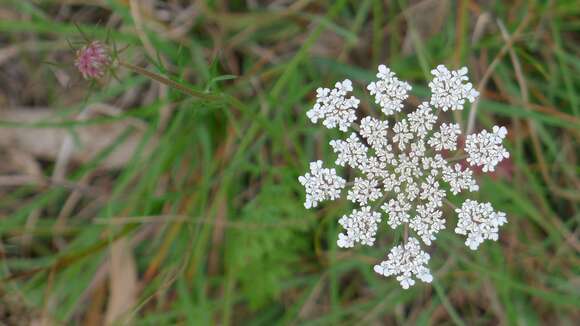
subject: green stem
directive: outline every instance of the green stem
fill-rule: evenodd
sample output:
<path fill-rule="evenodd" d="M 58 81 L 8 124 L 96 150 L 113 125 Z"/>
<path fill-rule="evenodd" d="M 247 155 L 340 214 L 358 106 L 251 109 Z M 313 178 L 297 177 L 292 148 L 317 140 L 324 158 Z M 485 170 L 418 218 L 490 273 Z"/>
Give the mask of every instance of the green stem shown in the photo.
<path fill-rule="evenodd" d="M 191 89 L 177 82 L 145 69 L 125 62 L 119 61 L 120 65 L 134 72 L 142 75 L 152 79 L 173 88 L 186 94 L 194 97 L 203 99 L 208 100 L 219 100 L 223 99 L 219 96 L 209 94 Z"/>

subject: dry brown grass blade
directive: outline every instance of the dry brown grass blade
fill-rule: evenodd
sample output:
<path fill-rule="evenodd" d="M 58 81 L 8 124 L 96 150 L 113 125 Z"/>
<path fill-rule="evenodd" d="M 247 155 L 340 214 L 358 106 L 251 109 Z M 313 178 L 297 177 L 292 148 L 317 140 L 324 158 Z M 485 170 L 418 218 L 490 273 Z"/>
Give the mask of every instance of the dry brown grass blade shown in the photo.
<path fill-rule="evenodd" d="M 529 128 L 535 155 L 539 163 L 542 176 L 551 191 L 558 196 L 574 201 L 580 201 L 580 193 L 576 193 L 561 189 L 552 181 L 549 175 L 548 168 L 542 153 L 541 144 L 536 129 L 534 121 L 528 120 Z M 523 103 L 523 108 L 529 111 L 529 95 L 527 83 L 525 78 L 518 58 L 510 43 L 508 50 L 514 68 L 515 74 L 520 90 Z M 560 219 L 554 217 L 553 223 L 557 229 L 563 236 L 567 243 L 578 252 L 580 252 L 580 243 L 574 235 L 570 233 L 566 227 L 562 223 Z M 497 23 L 503 38 L 508 43 L 510 39 L 510 35 L 501 20 L 498 18 Z"/>
<path fill-rule="evenodd" d="M 542 152 L 541 143 L 537 134 L 536 127 L 534 121 L 528 119 L 532 144 L 534 148 L 534 152 L 538 161 L 543 179 L 554 194 L 572 201 L 580 201 L 580 193 L 561 189 L 551 178 L 549 174 L 548 167 Z M 525 110 L 530 111 L 529 95 L 527 83 L 518 58 L 510 42 L 509 44 L 508 51 L 513 65 L 515 74 L 521 93 L 522 106 Z M 502 36 L 507 43 L 510 39 L 510 36 L 504 24 L 498 18 L 497 22 Z"/>
<path fill-rule="evenodd" d="M 129 313 L 131 308 L 137 303 L 138 288 L 137 271 L 135 261 L 130 243 L 126 238 L 121 238 L 113 243 L 110 248 L 110 293 L 106 315 L 106 325 L 123 324 L 130 322 L 125 316 Z"/>
<path fill-rule="evenodd" d="M 323 290 L 326 283 L 327 274 L 326 272 L 322 274 L 311 292 L 300 308 L 297 318 L 298 319 L 291 324 L 296 326 L 296 322 L 300 320 L 306 320 L 316 312 L 316 302 L 319 298 Z"/>
<path fill-rule="evenodd" d="M 526 26 L 530 23 L 532 16 L 531 12 L 528 12 L 509 39 L 505 40 L 506 44 L 502 48 L 488 67 L 483 76 L 479 82 L 476 88 L 482 95 L 485 88 L 495 69 L 505 55 L 516 39 L 518 39 L 523 31 L 525 30 Z M 474 103 L 471 105 L 471 109 L 469 114 L 467 126 L 466 130 L 466 134 L 470 134 L 473 132 L 475 125 L 475 119 L 478 107 L 479 101 L 477 98 Z"/>
<path fill-rule="evenodd" d="M 219 271 L 218 270 L 221 249 L 219 248 L 222 246 L 225 234 L 225 224 L 227 221 L 227 202 L 224 195 L 220 194 L 215 202 L 215 216 L 213 220 L 215 222 L 212 234 L 212 245 L 208 260 L 208 270 L 211 275 Z M 234 152 L 234 146 L 236 137 L 232 127 L 230 127 L 227 139 L 216 155 L 217 159 L 216 161 L 221 161 L 222 166 L 226 166 L 231 157 Z M 219 188 L 216 192 L 220 193 Z"/>
<path fill-rule="evenodd" d="M 441 31 L 447 18 L 449 11 L 449 0 L 425 0 L 414 5 L 405 10 L 404 15 L 409 23 L 407 32 L 403 43 L 402 54 L 411 54 L 417 49 L 413 48 L 415 44 L 413 38 L 416 37 L 422 42 L 424 42 Z"/>
<path fill-rule="evenodd" d="M 100 264 L 92 279 L 84 291 L 75 304 L 75 307 L 71 310 L 75 313 L 71 313 L 72 318 L 66 321 L 68 324 L 77 314 L 81 314 L 81 307 L 88 305 L 88 312 L 84 317 L 86 324 L 91 324 L 92 321 L 96 325 L 103 325 L 101 319 L 104 318 L 101 311 L 101 305 L 95 305 L 93 300 L 101 300 L 101 303 L 106 301 L 105 298 L 101 298 L 100 296 L 106 296 L 106 284 L 107 278 L 111 272 L 111 257 L 106 257 Z M 130 248 L 134 248 L 146 239 L 147 239 L 158 229 L 150 226 L 143 227 L 134 237 L 129 239 L 130 244 Z M 95 314 L 95 316 L 91 316 L 91 312 Z"/>
<path fill-rule="evenodd" d="M 62 145 L 70 136 L 70 129 L 59 127 L 45 127 L 41 128 L 0 128 L 0 146 L 9 149 L 17 149 L 34 157 L 52 161 L 57 160 Z M 100 124 L 82 125 L 71 127 L 76 134 L 74 147 L 70 155 L 71 161 L 77 163 L 88 163 L 104 150 L 111 145 L 129 128 L 135 126 L 135 121 L 122 120 Z M 116 146 L 112 153 L 100 162 L 100 167 L 107 169 L 117 169 L 125 166 L 132 158 L 144 135 L 143 131 L 136 127 L 125 140 Z M 17 124 L 32 124 L 50 121 L 52 122 L 61 121 L 65 119 L 57 117 L 54 110 L 47 108 L 18 108 L 14 109 L 0 110 L 0 120 Z M 144 146 L 144 154 L 150 153 L 154 147 L 156 142 L 153 140 Z"/>

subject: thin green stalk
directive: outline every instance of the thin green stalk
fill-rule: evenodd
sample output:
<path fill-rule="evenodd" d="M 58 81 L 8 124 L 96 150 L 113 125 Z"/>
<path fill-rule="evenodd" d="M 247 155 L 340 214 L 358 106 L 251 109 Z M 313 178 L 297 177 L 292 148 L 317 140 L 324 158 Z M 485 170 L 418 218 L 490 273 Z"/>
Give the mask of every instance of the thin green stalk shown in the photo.
<path fill-rule="evenodd" d="M 152 79 L 175 89 L 193 97 L 213 101 L 217 101 L 223 99 L 219 96 L 218 96 L 198 91 L 189 88 L 177 82 L 145 69 L 125 62 L 119 61 L 120 65 L 132 71 Z"/>

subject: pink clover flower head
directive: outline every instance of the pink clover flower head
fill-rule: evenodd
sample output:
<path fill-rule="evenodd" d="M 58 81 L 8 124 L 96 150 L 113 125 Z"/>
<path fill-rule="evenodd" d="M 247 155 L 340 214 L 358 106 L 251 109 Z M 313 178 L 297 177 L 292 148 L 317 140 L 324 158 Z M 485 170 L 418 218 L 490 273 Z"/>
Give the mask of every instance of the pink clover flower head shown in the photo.
<path fill-rule="evenodd" d="M 105 44 L 99 41 L 94 41 L 77 50 L 76 56 L 75 65 L 86 80 L 102 78 L 111 62 L 108 49 Z"/>

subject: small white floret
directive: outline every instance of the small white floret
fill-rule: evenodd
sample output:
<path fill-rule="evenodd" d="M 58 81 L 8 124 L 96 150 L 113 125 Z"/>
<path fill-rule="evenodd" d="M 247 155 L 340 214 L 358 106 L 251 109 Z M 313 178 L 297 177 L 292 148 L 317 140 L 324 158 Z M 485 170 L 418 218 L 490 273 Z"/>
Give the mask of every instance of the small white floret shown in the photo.
<path fill-rule="evenodd" d="M 504 127 L 494 126 L 490 134 L 486 129 L 477 134 L 472 134 L 467 136 L 465 146 L 465 150 L 468 154 L 467 162 L 471 165 L 482 166 L 482 172 L 494 171 L 497 164 L 499 163 L 504 159 L 509 158 L 509 153 L 505 148 L 502 143 L 507 134 L 507 129 Z"/>
<path fill-rule="evenodd" d="M 367 88 L 372 96 L 373 94 L 375 98 L 375 103 L 379 105 L 385 115 L 391 115 L 397 112 L 400 112 L 403 107 L 403 103 L 408 97 L 408 93 L 411 89 L 411 86 L 406 82 L 400 81 L 390 69 L 384 65 L 379 65 L 378 70 L 377 77 L 379 80 L 370 83 Z"/>
<path fill-rule="evenodd" d="M 376 235 L 378 228 L 377 224 L 381 221 L 381 217 L 380 213 L 372 211 L 369 206 L 363 206 L 360 211 L 355 209 L 350 215 L 345 215 L 339 220 L 339 224 L 345 229 L 346 233 L 340 233 L 337 242 L 338 247 L 346 248 L 353 247 L 355 243 L 360 243 L 363 245 L 371 246 L 374 244 Z"/>
<path fill-rule="evenodd" d="M 462 204 L 461 208 L 454 210 L 458 213 L 459 219 L 455 232 L 459 234 L 468 236 L 465 243 L 471 250 L 476 250 L 481 243 L 487 239 L 497 241 L 499 226 L 507 223 L 506 214 L 502 212 L 498 212 L 494 211 L 490 203 L 479 203 L 473 200 L 468 199 Z"/>
<path fill-rule="evenodd" d="M 345 141 L 341 140 L 333 140 L 329 143 L 338 156 L 335 162 L 338 165 L 342 166 L 349 165 L 350 167 L 357 168 L 362 166 L 366 162 L 368 149 L 365 145 L 361 143 L 359 139 L 354 132 Z"/>
<path fill-rule="evenodd" d="M 346 180 L 336 175 L 336 169 L 322 168 L 322 161 L 319 160 L 314 162 L 310 163 L 310 173 L 307 173 L 303 176 L 299 176 L 299 182 L 305 187 L 306 193 L 306 199 L 304 204 L 305 208 L 309 208 L 316 207 L 319 202 L 326 200 L 333 200 L 338 198 L 346 183 Z"/>
<path fill-rule="evenodd" d="M 457 142 L 458 136 L 461 132 L 458 124 L 450 124 L 444 123 L 440 125 L 440 130 L 434 133 L 432 137 L 429 139 L 428 144 L 434 149 L 438 151 L 445 150 L 457 150 Z"/>
<path fill-rule="evenodd" d="M 480 93 L 474 89 L 467 76 L 468 69 L 465 67 L 450 72 L 443 64 L 436 67 L 438 68 L 432 70 L 431 73 L 434 77 L 432 81 L 428 83 L 432 93 L 430 103 L 431 105 L 444 111 L 450 110 L 462 110 L 466 100 L 473 103 Z"/>
<path fill-rule="evenodd" d="M 406 244 L 396 246 L 390 251 L 386 260 L 377 265 L 373 268 L 375 272 L 384 276 L 395 276 L 400 283 L 403 289 L 407 289 L 415 284 L 413 276 L 428 284 L 432 281 L 433 277 L 427 266 L 431 255 L 421 250 L 419 242 L 416 238 L 409 237 Z"/>
<path fill-rule="evenodd" d="M 329 129 L 338 127 L 342 131 L 346 132 L 350 126 L 356 119 L 356 111 L 357 110 L 360 100 L 353 96 L 347 98 L 347 93 L 352 91 L 352 82 L 347 79 L 341 82 L 337 82 L 334 89 L 322 88 L 317 88 L 317 100 L 313 108 L 306 113 L 307 117 L 315 124 L 318 120 L 322 120 L 323 125 Z"/>

